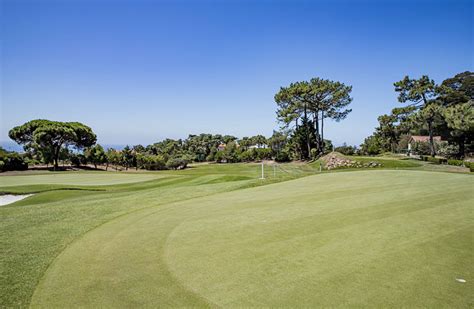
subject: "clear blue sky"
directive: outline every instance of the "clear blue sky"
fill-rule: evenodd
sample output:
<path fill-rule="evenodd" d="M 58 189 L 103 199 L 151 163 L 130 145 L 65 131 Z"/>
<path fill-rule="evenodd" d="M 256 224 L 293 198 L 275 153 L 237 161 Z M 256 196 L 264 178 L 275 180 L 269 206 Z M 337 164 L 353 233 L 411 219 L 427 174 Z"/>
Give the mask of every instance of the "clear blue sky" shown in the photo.
<path fill-rule="evenodd" d="M 1 0 L 1 7 L 1 141 L 8 141 L 8 129 L 32 119 L 41 118 L 64 121 L 79 121 L 91 126 L 98 135 L 99 142 L 107 144 L 148 144 L 166 137 L 183 138 L 189 133 L 216 133 L 231 134 L 241 137 L 260 133 L 269 136 L 276 127 L 274 95 L 280 87 L 296 81 L 319 77 L 337 80 L 353 86 L 353 111 L 344 122 L 327 124 L 326 136 L 336 143 L 360 144 L 377 126 L 377 116 L 398 105 L 392 83 L 407 74 L 416 77 L 426 73 L 438 82 L 459 72 L 473 69 L 473 1 L 184 1 L 113 1 L 71 0 L 43 1 Z"/>

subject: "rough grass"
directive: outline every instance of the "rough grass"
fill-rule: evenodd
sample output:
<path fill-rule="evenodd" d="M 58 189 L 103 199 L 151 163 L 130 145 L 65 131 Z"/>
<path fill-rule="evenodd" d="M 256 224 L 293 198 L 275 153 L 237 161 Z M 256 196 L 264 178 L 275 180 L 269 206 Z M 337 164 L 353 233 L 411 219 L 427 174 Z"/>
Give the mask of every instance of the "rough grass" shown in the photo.
<path fill-rule="evenodd" d="M 157 173 L 162 177 L 150 181 L 103 186 L 80 187 L 102 191 L 48 191 L 8 206 L 0 207 L 0 242 L 1 260 L 0 303 L 2 307 L 21 306 L 48 307 L 225 306 L 276 306 L 469 307 L 470 284 L 472 280 L 473 240 L 473 178 L 469 175 L 412 171 L 394 171 L 380 170 L 330 173 L 264 186 L 260 185 L 314 174 L 315 170 L 309 165 L 287 164 L 272 178 L 272 167 L 266 167 L 267 180 L 259 180 L 261 166 L 254 164 L 222 165 L 209 164 L 182 171 Z M 8 188 L 23 193 L 36 189 L 40 184 Z M 467 284 L 456 283 L 455 277 L 466 278 Z"/>
<path fill-rule="evenodd" d="M 382 168 L 392 168 L 396 169 L 401 168 L 410 168 L 421 167 L 422 163 L 418 161 L 406 158 L 402 159 L 398 158 L 399 159 L 388 157 L 373 157 L 353 156 L 347 157 L 352 160 L 364 163 L 375 162 L 380 163 Z"/>

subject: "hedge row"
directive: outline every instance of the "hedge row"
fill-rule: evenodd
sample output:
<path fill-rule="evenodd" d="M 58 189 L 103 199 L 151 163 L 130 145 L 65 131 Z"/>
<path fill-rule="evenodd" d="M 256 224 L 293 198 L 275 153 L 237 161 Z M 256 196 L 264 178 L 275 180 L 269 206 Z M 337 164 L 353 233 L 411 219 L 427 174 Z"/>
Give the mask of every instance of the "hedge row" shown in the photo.
<path fill-rule="evenodd" d="M 470 168 L 470 172 L 474 172 L 474 162 L 470 162 L 461 160 L 449 159 L 439 158 L 428 156 L 420 156 L 421 161 L 426 161 L 431 162 L 435 164 L 446 164 L 456 166 L 464 166 Z"/>

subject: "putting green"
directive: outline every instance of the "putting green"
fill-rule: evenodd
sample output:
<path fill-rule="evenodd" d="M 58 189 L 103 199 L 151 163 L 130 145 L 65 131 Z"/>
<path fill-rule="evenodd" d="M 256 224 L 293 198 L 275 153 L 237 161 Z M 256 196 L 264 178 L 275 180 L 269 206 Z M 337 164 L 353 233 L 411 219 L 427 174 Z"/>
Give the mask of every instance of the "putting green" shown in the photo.
<path fill-rule="evenodd" d="M 46 184 L 77 185 L 93 186 L 100 185 L 108 185 L 140 182 L 155 179 L 163 176 L 155 174 L 135 173 L 100 172 L 84 172 L 80 173 L 74 172 L 68 173 L 59 173 L 55 174 L 33 175 L 9 176 L 0 176 L 0 187 L 19 186 L 25 185 Z"/>
<path fill-rule="evenodd" d="M 472 295 L 473 267 L 474 178 L 468 175 L 412 171 L 378 170 L 317 175 L 277 184 L 235 191 L 141 210 L 115 219 L 91 231 L 64 250 L 49 268 L 38 285 L 31 302 L 31 307 L 237 306 L 274 306 L 469 307 Z M 456 278 L 466 279 L 466 283 L 457 283 Z"/>

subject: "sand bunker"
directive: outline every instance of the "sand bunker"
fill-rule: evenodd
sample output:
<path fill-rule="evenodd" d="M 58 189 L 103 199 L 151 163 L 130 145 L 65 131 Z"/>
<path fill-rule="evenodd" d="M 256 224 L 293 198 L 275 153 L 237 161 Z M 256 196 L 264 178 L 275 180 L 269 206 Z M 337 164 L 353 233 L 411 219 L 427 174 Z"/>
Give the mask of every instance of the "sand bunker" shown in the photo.
<path fill-rule="evenodd" d="M 0 206 L 2 206 L 10 204 L 28 197 L 33 195 L 34 194 L 18 195 L 12 195 L 9 194 L 5 195 L 0 195 Z"/>

